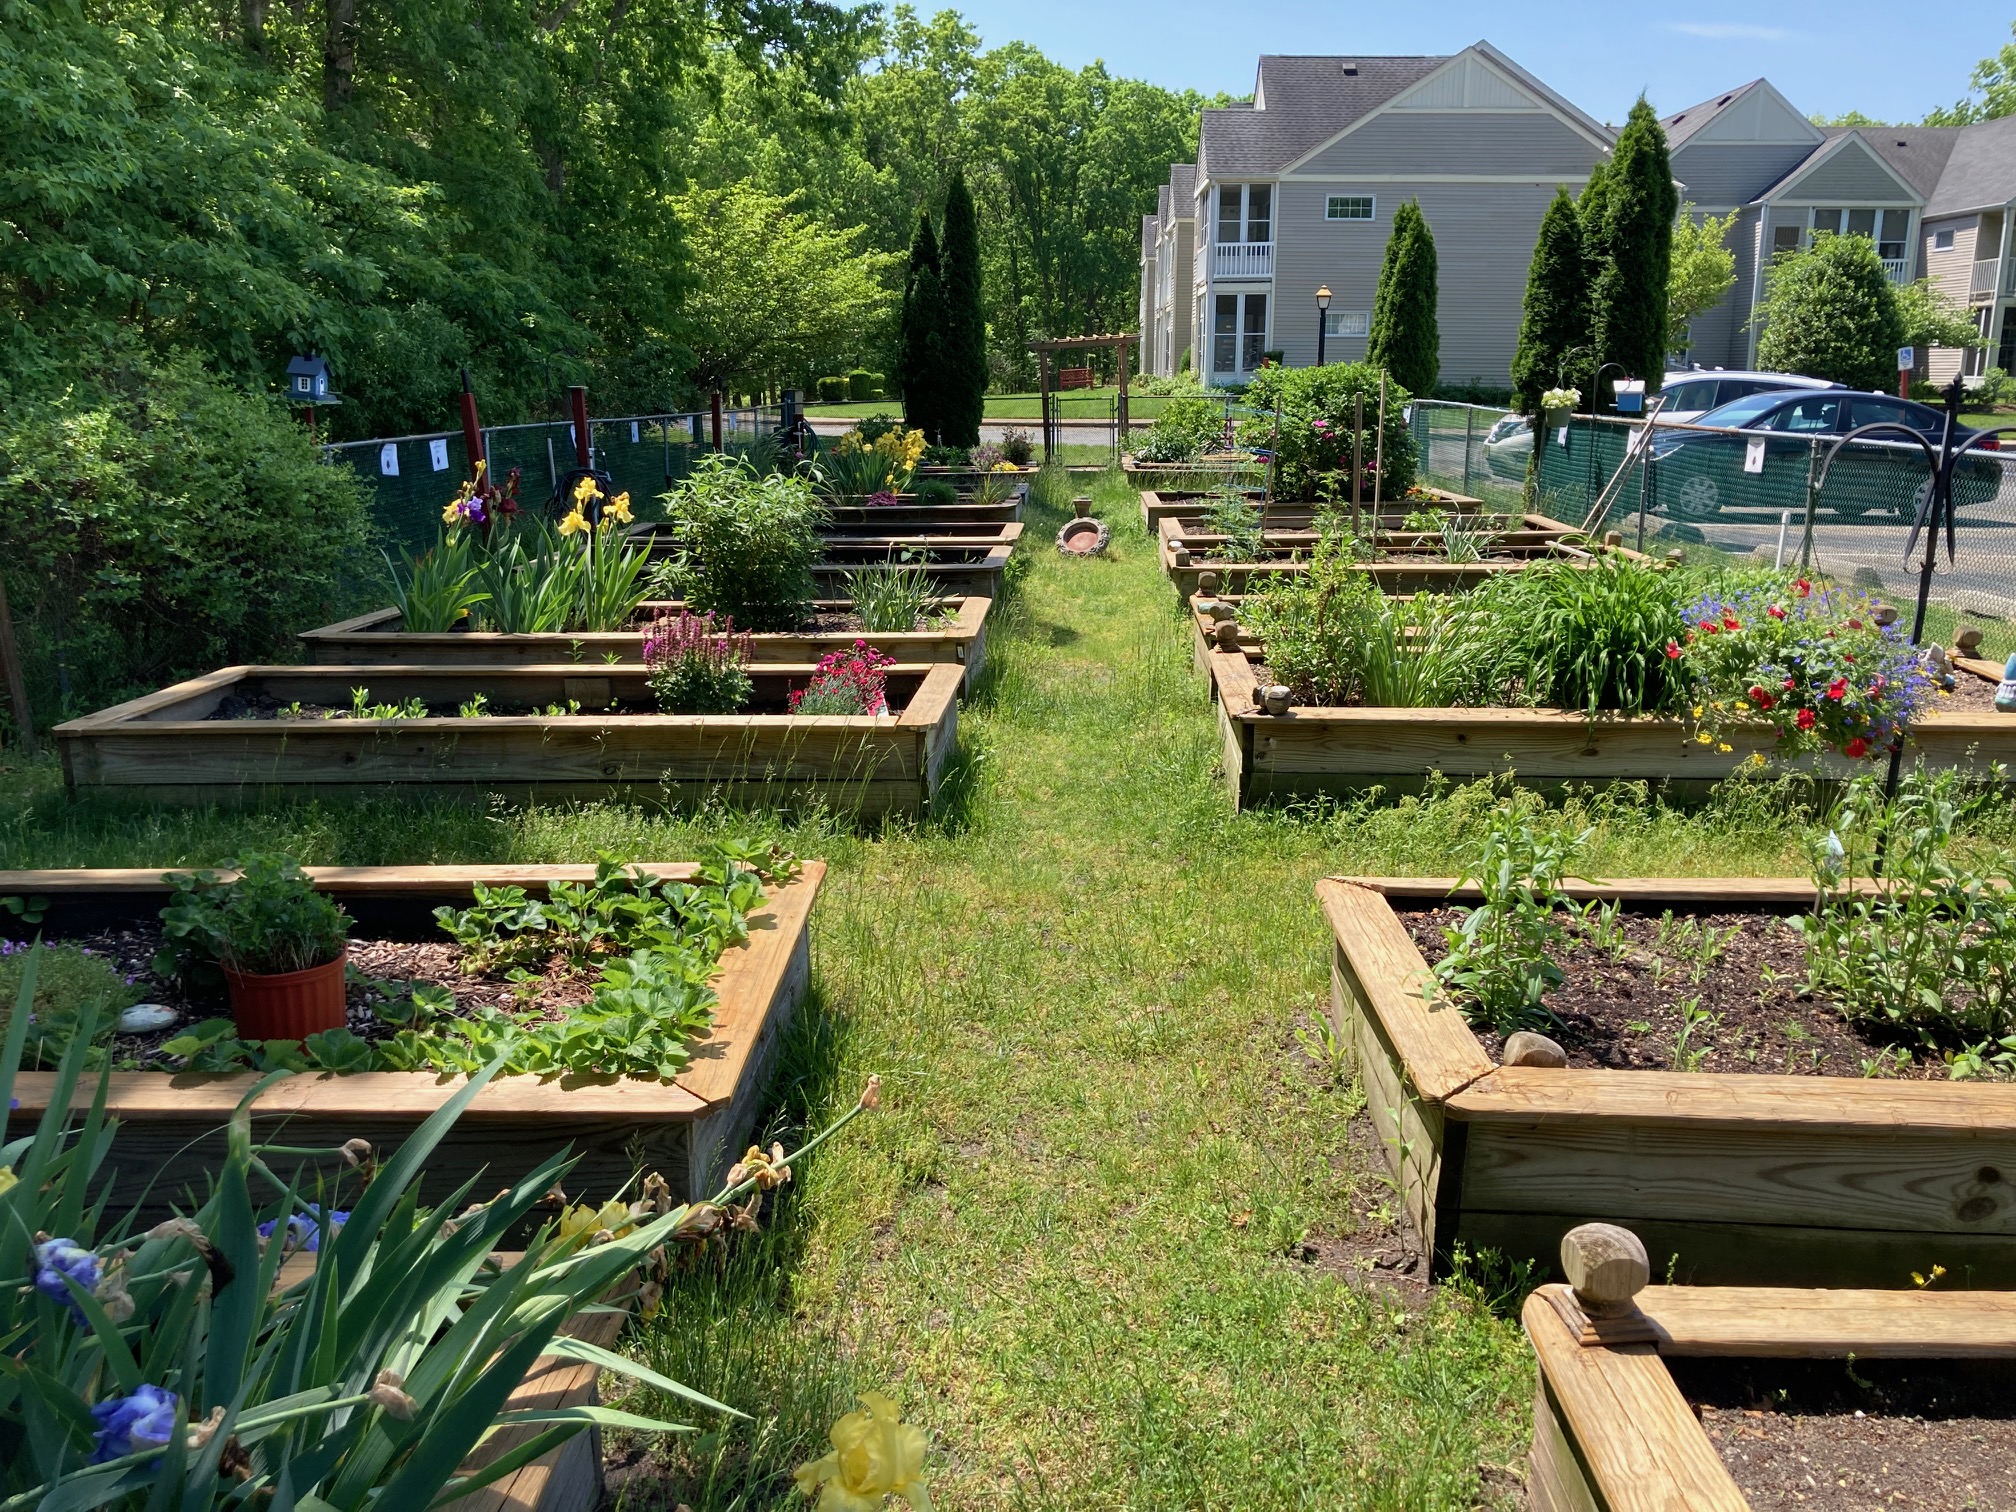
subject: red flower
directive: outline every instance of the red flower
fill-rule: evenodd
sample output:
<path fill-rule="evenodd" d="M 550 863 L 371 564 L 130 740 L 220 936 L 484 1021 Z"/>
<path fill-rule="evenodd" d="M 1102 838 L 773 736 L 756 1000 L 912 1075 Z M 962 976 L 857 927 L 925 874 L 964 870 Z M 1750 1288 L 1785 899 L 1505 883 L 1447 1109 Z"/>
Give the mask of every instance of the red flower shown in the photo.
<path fill-rule="evenodd" d="M 1843 748 L 1843 754 L 1852 759 L 1860 759 L 1869 753 L 1869 743 L 1865 738 L 1857 737 L 1848 742 Z"/>
<path fill-rule="evenodd" d="M 1811 593 L 1811 585 L 1809 581 L 1802 578 L 1796 580 L 1795 587 L 1798 594 L 1802 599 Z"/>
<path fill-rule="evenodd" d="M 1748 691 L 1748 697 L 1762 710 L 1767 711 L 1774 707 L 1777 700 L 1760 685 L 1751 687 Z"/>
<path fill-rule="evenodd" d="M 1782 621 L 1786 618 L 1786 610 L 1779 606 L 1773 605 L 1767 608 L 1767 613 L 1775 619 Z"/>
<path fill-rule="evenodd" d="M 1665 646 L 1665 654 L 1668 660 L 1679 660 L 1682 654 L 1679 645 L 1670 639 Z"/>
<path fill-rule="evenodd" d="M 1858 630 L 1862 628 L 1862 623 L 1859 619 L 1851 618 L 1846 623 L 1848 628 L 1852 630 Z"/>
<path fill-rule="evenodd" d="M 1850 654 L 1844 653 L 1843 659 L 1844 663 L 1853 664 L 1855 658 Z"/>
<path fill-rule="evenodd" d="M 1812 710 L 1801 708 L 1796 715 L 1795 722 L 1798 728 L 1803 731 L 1811 730 L 1815 723 L 1815 716 Z"/>
<path fill-rule="evenodd" d="M 1732 611 L 1725 609 L 1722 621 L 1724 627 L 1730 630 L 1740 629 L 1740 621 Z"/>
<path fill-rule="evenodd" d="M 1829 700 L 1839 701 L 1844 697 L 1848 686 L 1846 677 L 1834 679 L 1828 686 L 1825 695 Z"/>
<path fill-rule="evenodd" d="M 1792 690 L 1797 686 L 1794 678 L 1788 676 L 1784 680 L 1782 685 L 1784 689 L 1788 691 Z"/>

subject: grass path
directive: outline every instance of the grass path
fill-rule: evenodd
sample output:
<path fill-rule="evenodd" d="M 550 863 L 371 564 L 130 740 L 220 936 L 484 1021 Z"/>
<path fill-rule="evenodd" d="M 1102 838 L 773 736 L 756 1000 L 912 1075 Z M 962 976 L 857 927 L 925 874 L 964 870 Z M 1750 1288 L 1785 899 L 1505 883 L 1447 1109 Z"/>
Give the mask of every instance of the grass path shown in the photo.
<path fill-rule="evenodd" d="M 1337 1261 L 1353 1231 L 1383 1224 L 1390 1195 L 1373 1162 L 1348 1144 L 1356 1094 L 1315 1025 L 1327 992 L 1327 943 L 1310 884 L 1332 870 L 1448 872 L 1495 796 L 1481 785 L 1422 800 L 1285 815 L 1230 815 L 1215 773 L 1215 728 L 1131 493 L 1113 477 L 1097 486 L 1116 539 L 1107 560 L 1067 562 L 1048 549 L 1069 490 L 1046 474 L 1031 507 L 1028 578 L 992 630 L 992 671 L 960 717 L 973 791 L 954 819 L 862 837 L 812 819 L 790 826 L 714 813 L 676 819 L 618 806 L 524 812 L 427 804 L 301 805 L 256 814 L 149 812 L 64 802 L 49 763 L 8 773 L 0 798 L 0 865 L 203 865 L 255 845 L 316 862 L 677 858 L 703 834 L 766 827 L 835 866 L 814 923 L 815 989 L 773 1089 L 772 1127 L 789 1135 L 851 1103 L 868 1071 L 884 1075 L 887 1104 L 808 1167 L 765 1234 L 684 1280 L 627 1346 L 755 1419 L 664 1447 L 617 1445 L 623 1506 L 720 1512 L 797 1504 L 788 1476 L 858 1389 L 887 1389 L 933 1438 L 933 1492 L 944 1509 L 1429 1508 L 1510 1505 L 1528 1424 L 1524 1346 L 1476 1284 L 1411 1295 L 1366 1286 Z M 1545 823 L 1593 826 L 1596 873 L 1796 871 L 1800 822 L 1770 788 L 1688 817 L 1620 795 L 1548 811 Z"/>

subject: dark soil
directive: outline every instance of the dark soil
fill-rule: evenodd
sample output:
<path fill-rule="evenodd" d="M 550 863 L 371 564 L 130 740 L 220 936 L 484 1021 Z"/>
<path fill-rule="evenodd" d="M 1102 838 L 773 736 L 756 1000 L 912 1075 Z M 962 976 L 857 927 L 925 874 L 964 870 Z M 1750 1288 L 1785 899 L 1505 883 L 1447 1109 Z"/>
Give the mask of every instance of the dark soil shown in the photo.
<path fill-rule="evenodd" d="M 417 985 L 430 984 L 447 989 L 455 999 L 457 1014 L 469 1014 L 482 1007 L 508 1008 L 522 1019 L 529 1011 L 548 1019 L 559 1019 L 591 999 L 594 974 L 573 972 L 564 957 L 555 957 L 522 996 L 514 985 L 498 977 L 473 977 L 463 973 L 463 949 L 451 941 L 415 943 L 353 937 L 349 943 L 347 1008 L 348 1028 L 366 1041 L 389 1038 L 398 1028 L 377 1016 L 377 1005 L 409 996 Z M 143 1035 L 115 1035 L 110 1044 L 115 1065 L 175 1069 L 181 1062 L 160 1053 L 159 1047 L 207 1018 L 230 1018 L 230 1008 L 221 985 L 215 991 L 189 990 L 174 978 L 155 973 L 153 960 L 163 941 L 158 926 L 150 925 L 66 937 L 55 943 L 81 947 L 112 962 L 146 1001 L 177 1010 L 177 1023 Z"/>
<path fill-rule="evenodd" d="M 1948 1072 L 1938 1059 L 1897 1061 L 1886 1042 L 1864 1036 L 1827 1002 L 1799 993 L 1805 967 L 1804 945 L 1781 917 L 1754 913 L 1666 916 L 1620 913 L 1616 920 L 1618 938 L 1604 942 L 1585 926 L 1554 953 L 1565 979 L 1544 1000 L 1560 1022 L 1546 1033 L 1564 1047 L 1571 1067 L 1850 1076 L 1877 1073 L 1910 1079 L 1944 1079 Z M 1402 914 L 1408 931 L 1431 966 L 1447 955 L 1444 930 L 1460 922 L 1465 910 L 1449 907 Z M 1480 1027 L 1477 1037 L 1496 1058 L 1502 1051 L 1503 1037 Z M 1680 1040 L 1690 1007 L 1696 1019 L 1683 1047 Z"/>
<path fill-rule="evenodd" d="M 1757 1512 L 1803 1509 L 1939 1512 L 2012 1512 L 2016 1507 L 2016 1363 L 1997 1361 L 1884 1361 L 1705 1359 L 1673 1358 L 1666 1363 L 1741 1490 Z"/>

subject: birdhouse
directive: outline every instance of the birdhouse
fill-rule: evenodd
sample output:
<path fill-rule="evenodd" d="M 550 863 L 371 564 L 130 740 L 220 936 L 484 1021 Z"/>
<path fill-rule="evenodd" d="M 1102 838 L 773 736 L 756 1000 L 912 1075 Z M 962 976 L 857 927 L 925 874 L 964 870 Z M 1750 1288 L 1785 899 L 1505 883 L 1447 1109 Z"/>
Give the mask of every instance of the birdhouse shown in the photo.
<path fill-rule="evenodd" d="M 1641 414 L 1644 410 L 1646 384 L 1644 379 L 1621 378 L 1615 384 L 1616 410 L 1621 414 Z"/>
<path fill-rule="evenodd" d="M 324 358 L 311 352 L 306 355 L 297 355 L 290 360 L 287 369 L 287 398 L 297 403 L 315 404 L 325 402 L 329 399 L 329 379 L 328 364 Z"/>

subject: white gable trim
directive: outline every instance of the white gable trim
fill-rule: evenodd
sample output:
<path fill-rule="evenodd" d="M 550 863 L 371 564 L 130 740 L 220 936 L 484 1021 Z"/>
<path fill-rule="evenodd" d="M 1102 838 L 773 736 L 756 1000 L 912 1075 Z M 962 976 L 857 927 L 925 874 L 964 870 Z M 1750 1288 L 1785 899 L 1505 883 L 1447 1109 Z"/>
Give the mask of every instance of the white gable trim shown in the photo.
<path fill-rule="evenodd" d="M 1395 109 L 1399 102 L 1427 88 L 1445 75 L 1463 68 L 1481 67 L 1497 75 L 1500 81 L 1533 103 L 1522 111 L 1551 115 L 1607 153 L 1614 139 L 1591 119 L 1482 41 L 1453 56 L 1402 93 L 1359 117 L 1340 131 L 1277 170 L 1280 177 L 1290 175 L 1373 120 Z M 1475 107 L 1478 113 L 1513 114 L 1513 107 Z M 1433 107 L 1451 114 L 1470 113 L 1460 107 Z M 1423 107 L 1407 107 L 1407 113 L 1418 113 Z"/>
<path fill-rule="evenodd" d="M 1816 147 L 1826 139 L 1825 133 L 1813 124 L 1767 79 L 1760 78 L 1737 92 L 1739 97 L 1718 111 L 1673 150 L 1677 152 L 1697 143 L 1711 145 L 1792 145 L 1806 143 Z M 1797 129 L 1786 136 L 1736 135 L 1724 134 L 1744 108 L 1756 109 L 1761 115 L 1765 101 L 1774 104 L 1786 120 Z"/>
<path fill-rule="evenodd" d="M 1903 199 L 1913 207 L 1923 207 L 1924 197 L 1853 129 L 1834 139 L 1827 148 L 1810 158 L 1789 176 L 1752 203 L 1771 205 L 1780 204 L 1808 176 L 1846 150 L 1851 143 L 1884 172 L 1898 188 Z"/>

